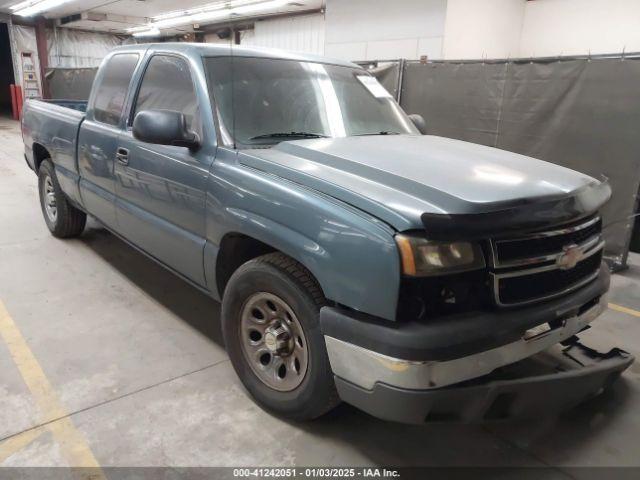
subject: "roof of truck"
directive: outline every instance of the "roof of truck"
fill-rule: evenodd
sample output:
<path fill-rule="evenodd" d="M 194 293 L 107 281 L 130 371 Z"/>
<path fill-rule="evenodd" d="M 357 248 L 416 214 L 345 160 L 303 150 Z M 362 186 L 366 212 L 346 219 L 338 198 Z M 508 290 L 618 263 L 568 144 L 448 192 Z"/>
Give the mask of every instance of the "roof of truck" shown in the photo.
<path fill-rule="evenodd" d="M 311 62 L 324 63 L 359 68 L 361 67 L 351 62 L 312 54 L 300 53 L 277 49 L 258 47 L 248 47 L 202 43 L 170 42 L 164 43 L 153 43 L 129 45 L 118 47 L 113 51 L 145 51 L 149 49 L 159 51 L 178 52 L 183 54 L 203 57 L 218 56 L 234 56 L 285 59 Z"/>

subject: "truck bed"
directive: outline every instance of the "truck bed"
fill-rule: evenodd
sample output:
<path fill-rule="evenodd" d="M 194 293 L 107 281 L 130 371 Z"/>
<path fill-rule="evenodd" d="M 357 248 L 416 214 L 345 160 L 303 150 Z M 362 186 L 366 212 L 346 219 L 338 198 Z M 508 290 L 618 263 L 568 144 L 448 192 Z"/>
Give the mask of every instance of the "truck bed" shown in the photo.
<path fill-rule="evenodd" d="M 41 100 L 46 103 L 75 110 L 84 113 L 86 112 L 88 103 L 87 101 L 77 100 L 56 99 L 52 100 Z"/>
<path fill-rule="evenodd" d="M 23 111 L 22 123 L 26 159 L 29 166 L 36 172 L 38 167 L 41 153 L 40 147 L 50 153 L 52 158 L 61 187 L 73 200 L 79 200 L 78 185 L 77 143 L 80 126 L 84 120 L 87 102 L 62 100 L 43 101 L 39 100 L 28 100 L 25 104 Z"/>

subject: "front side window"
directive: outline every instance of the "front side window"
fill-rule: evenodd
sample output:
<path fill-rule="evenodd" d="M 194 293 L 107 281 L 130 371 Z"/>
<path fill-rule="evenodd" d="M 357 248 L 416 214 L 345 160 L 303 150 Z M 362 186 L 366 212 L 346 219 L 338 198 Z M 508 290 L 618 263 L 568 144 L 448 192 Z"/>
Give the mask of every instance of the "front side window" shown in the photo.
<path fill-rule="evenodd" d="M 223 138 L 234 143 L 241 148 L 262 144 L 272 144 L 285 140 L 304 138 L 339 137 L 385 134 L 417 134 L 410 120 L 390 95 L 364 70 L 352 67 L 281 59 L 240 57 L 213 57 L 205 60 L 211 93 L 217 104 Z"/>
<path fill-rule="evenodd" d="M 201 132 L 199 108 L 188 64 L 184 59 L 178 57 L 162 55 L 158 55 L 151 58 L 144 75 L 137 98 L 133 118 L 138 112 L 146 110 L 168 110 L 181 112 L 185 115 L 188 129 Z"/>
<path fill-rule="evenodd" d="M 131 79 L 139 59 L 139 55 L 135 54 L 116 54 L 108 61 L 104 67 L 104 75 L 101 80 L 100 84 L 96 85 L 96 95 L 94 103 L 94 118 L 99 122 L 115 126 L 119 124 L 123 111 Z"/>

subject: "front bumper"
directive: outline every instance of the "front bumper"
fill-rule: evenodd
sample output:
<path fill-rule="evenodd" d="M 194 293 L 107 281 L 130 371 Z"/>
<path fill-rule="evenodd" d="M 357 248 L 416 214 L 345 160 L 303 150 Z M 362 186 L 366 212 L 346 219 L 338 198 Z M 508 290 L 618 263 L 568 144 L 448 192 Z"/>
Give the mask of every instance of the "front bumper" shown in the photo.
<path fill-rule="evenodd" d="M 320 318 L 328 354 L 338 391 L 343 400 L 382 418 L 416 423 L 445 417 L 465 421 L 530 415 L 534 412 L 550 413 L 568 408 L 599 392 L 632 363 L 633 357 L 616 349 L 603 356 L 577 343 L 576 335 L 584 329 L 607 308 L 608 272 L 603 268 L 600 275 L 594 282 L 570 295 L 532 307 L 484 313 L 475 318 L 459 317 L 432 323 L 384 323 L 325 306 L 321 311 Z M 566 351 L 558 350 L 560 342 L 573 344 Z M 554 367 L 545 373 L 538 367 L 550 364 Z M 510 372 L 507 377 L 501 377 L 505 370 Z"/>
<path fill-rule="evenodd" d="M 372 390 L 379 383 L 399 388 L 416 390 L 439 388 L 483 376 L 492 372 L 497 368 L 514 363 L 543 351 L 558 343 L 570 338 L 581 331 L 607 308 L 607 298 L 603 295 L 592 305 L 581 313 L 557 321 L 552 328 L 547 322 L 524 332 L 518 340 L 501 346 L 462 357 L 444 361 L 416 361 L 393 357 L 371 350 L 325 335 L 325 341 L 333 373 L 338 377 L 363 389 Z"/>
<path fill-rule="evenodd" d="M 427 390 L 410 390 L 377 383 L 372 390 L 364 389 L 340 378 L 335 379 L 340 398 L 379 418 L 406 423 L 421 424 L 427 422 L 457 421 L 466 423 L 513 418 L 530 418 L 542 415 L 553 415 L 569 409 L 597 395 L 609 387 L 634 360 L 628 353 L 615 349 L 606 354 L 599 353 L 582 345 L 576 340 L 565 349 L 559 345 L 527 359 L 500 369 L 485 377 L 451 387 Z"/>

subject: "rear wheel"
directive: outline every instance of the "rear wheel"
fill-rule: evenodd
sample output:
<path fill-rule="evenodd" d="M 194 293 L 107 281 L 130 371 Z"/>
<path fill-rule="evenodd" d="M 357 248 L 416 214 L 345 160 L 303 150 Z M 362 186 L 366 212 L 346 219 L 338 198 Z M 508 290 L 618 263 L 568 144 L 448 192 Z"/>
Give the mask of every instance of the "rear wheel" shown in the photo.
<path fill-rule="evenodd" d="M 225 289 L 222 312 L 224 337 L 228 353 L 234 368 L 243 384 L 258 403 L 265 408 L 288 418 L 299 420 L 313 419 L 329 411 L 339 403 L 322 333 L 319 324 L 319 309 L 326 302 L 317 282 L 303 266 L 283 254 L 272 253 L 247 262 L 234 273 Z"/>
<path fill-rule="evenodd" d="M 38 174 L 39 180 L 39 193 L 41 206 L 45 222 L 53 235 L 60 238 L 66 238 L 80 235 L 84 229 L 86 222 L 86 214 L 72 205 L 62 191 L 58 182 L 53 165 L 49 159 L 43 161 L 40 166 Z"/>

